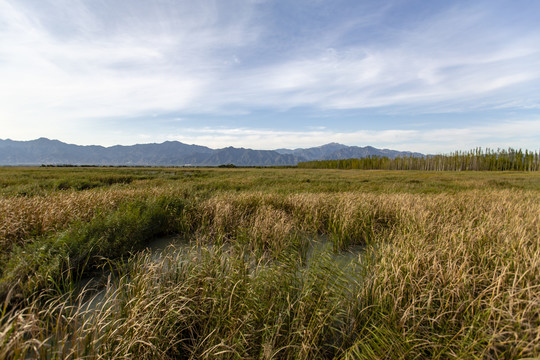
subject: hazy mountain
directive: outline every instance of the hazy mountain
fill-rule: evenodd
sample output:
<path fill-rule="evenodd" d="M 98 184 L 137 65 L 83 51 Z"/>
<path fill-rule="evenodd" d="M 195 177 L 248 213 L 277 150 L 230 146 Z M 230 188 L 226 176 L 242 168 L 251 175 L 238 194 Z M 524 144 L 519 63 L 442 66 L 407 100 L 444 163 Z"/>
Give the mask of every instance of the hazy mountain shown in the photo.
<path fill-rule="evenodd" d="M 309 161 L 314 160 L 319 160 L 324 159 L 331 154 L 337 151 L 348 148 L 346 145 L 335 143 L 330 143 L 319 147 L 305 148 L 300 148 L 292 150 L 288 149 L 281 149 L 275 150 L 282 154 L 289 154 L 304 158 Z"/>
<path fill-rule="evenodd" d="M 195 145 L 189 145 L 174 141 L 169 141 L 159 144 L 141 144 L 130 146 L 114 146 L 110 147 L 96 146 L 84 146 L 68 144 L 55 140 L 41 138 L 36 140 L 24 141 L 0 140 L 0 165 L 28 165 L 51 164 L 96 165 L 184 165 L 183 158 L 195 153 L 208 155 L 216 151 L 207 147 Z"/>
<path fill-rule="evenodd" d="M 269 150 L 256 150 L 240 148 L 229 147 L 227 148 L 215 150 L 212 154 L 204 159 L 196 158 L 193 156 L 193 160 L 188 163 L 193 164 L 214 166 L 212 165 L 229 164 L 233 164 L 243 166 L 274 165 L 293 165 L 305 160 L 290 154 L 281 154 L 275 151 Z"/>
<path fill-rule="evenodd" d="M 118 145 L 107 148 L 109 156 L 108 163 L 132 165 L 182 165 L 186 164 L 185 157 L 195 154 L 199 154 L 206 156 L 215 151 L 207 147 L 196 145 L 190 145 L 175 141 L 169 141 L 159 144 L 140 144 L 129 146 L 122 146 Z"/>
<path fill-rule="evenodd" d="M 407 152 L 385 149 L 379 149 L 369 146 L 363 147 L 352 146 L 348 147 L 345 147 L 328 154 L 323 157 L 324 160 L 335 160 L 339 159 L 360 158 L 371 156 L 378 156 L 385 157 L 394 158 L 402 156 L 415 156 L 419 157 L 424 155 L 417 153 Z"/>
<path fill-rule="evenodd" d="M 423 154 L 385 149 L 379 149 L 369 146 L 363 147 L 351 146 L 335 143 L 330 143 L 322 146 L 304 149 L 302 148 L 292 150 L 290 149 L 278 149 L 276 151 L 282 154 L 289 154 L 304 158 L 309 161 L 316 160 L 330 160 L 354 158 L 361 158 L 371 156 L 385 156 L 391 158 L 395 158 L 401 156 L 407 156 L 411 155 L 416 156 L 423 156 Z"/>
<path fill-rule="evenodd" d="M 212 166 L 224 164 L 231 164 L 242 166 L 292 165 L 302 161 L 339 159 L 364 157 L 372 155 L 394 157 L 405 155 L 423 156 L 418 153 L 401 152 L 393 150 L 351 146 L 333 143 L 317 147 L 302 149 L 257 150 L 229 147 L 221 149 L 213 149 L 203 146 L 186 144 L 176 141 L 169 141 L 159 144 L 141 144 L 129 146 L 83 146 L 64 143 L 60 141 L 41 138 L 36 140 L 26 141 L 0 140 L 0 165 L 37 165 L 46 164 L 57 165 L 61 164 L 80 165 L 165 165 L 178 166 L 188 165 L 199 166 Z"/>

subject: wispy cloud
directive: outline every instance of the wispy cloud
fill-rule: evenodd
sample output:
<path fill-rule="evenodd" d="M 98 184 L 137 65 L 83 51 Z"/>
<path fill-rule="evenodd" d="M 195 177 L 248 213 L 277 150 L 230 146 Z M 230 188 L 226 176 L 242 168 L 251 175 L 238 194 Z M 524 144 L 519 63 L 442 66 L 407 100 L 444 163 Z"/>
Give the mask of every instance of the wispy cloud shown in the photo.
<path fill-rule="evenodd" d="M 480 13 L 473 14 L 450 12 L 403 32 L 398 32 L 391 43 L 353 45 L 339 49 L 331 48 L 332 44 L 325 50 L 285 62 L 276 64 L 236 77 L 238 86 L 220 98 L 229 101 L 240 99 L 245 103 L 272 106 L 292 107 L 309 105 L 325 109 L 352 109 L 394 106 L 402 106 L 420 113 L 431 112 L 450 112 L 474 109 L 499 107 L 503 104 L 517 108 L 525 107 L 540 103 L 540 96 L 521 97 L 524 90 L 538 89 L 540 80 L 540 51 L 537 44 L 540 39 L 540 32 L 516 34 L 516 38 L 508 39 L 502 33 L 508 29 L 489 28 L 480 32 L 470 29 L 479 21 L 487 22 Z M 252 89 L 248 84 L 258 84 L 257 89 Z M 501 37 L 509 41 L 498 42 Z"/>
<path fill-rule="evenodd" d="M 540 104 L 540 26 L 518 20 L 524 10 L 512 6 L 513 21 L 507 20 L 502 4 L 460 2 L 433 6 L 433 11 L 415 17 L 415 11 L 406 9 L 406 2 L 372 2 L 338 1 L 334 3 L 310 2 L 290 4 L 268 1 L 166 1 L 151 3 L 141 1 L 93 2 L 78 0 L 45 0 L 41 2 L 0 0 L 0 124 L 3 137 L 26 138 L 56 134 L 72 138 L 79 132 L 85 131 L 86 143 L 110 143 L 113 132 L 120 143 L 131 140 L 106 124 L 109 118 L 122 123 L 134 142 L 152 126 L 162 126 L 153 120 L 156 114 L 185 119 L 177 126 L 178 133 L 188 131 L 182 127 L 200 128 L 198 142 L 211 145 L 239 144 L 239 138 L 248 146 L 268 137 L 256 129 L 274 129 L 275 124 L 251 115 L 259 111 L 278 114 L 294 109 L 308 109 L 285 128 L 271 136 L 285 144 L 294 139 L 300 147 L 317 139 L 326 143 L 328 130 L 336 141 L 407 146 L 395 139 L 415 139 L 417 146 L 436 146 L 422 139 L 420 130 L 388 130 L 397 126 L 381 123 L 376 132 L 358 131 L 358 121 L 348 134 L 334 129 L 347 127 L 339 111 L 364 109 L 391 116 L 397 113 L 420 114 L 504 110 L 512 111 L 539 110 Z M 232 128 L 231 113 L 243 119 L 242 129 L 255 133 L 207 133 L 205 119 L 213 118 L 212 127 L 223 117 L 222 126 Z M 304 137 L 303 129 L 310 129 L 313 112 L 332 115 L 325 131 L 309 130 Z M 456 140 L 450 127 L 431 122 L 427 128 L 443 128 L 438 136 Z M 469 139 L 488 141 L 479 131 L 490 130 L 471 126 Z M 144 123 L 134 121 L 145 117 L 149 119 Z"/>
<path fill-rule="evenodd" d="M 432 153 L 446 153 L 457 149 L 468 150 L 480 145 L 493 148 L 520 147 L 524 149 L 536 150 L 540 146 L 535 135 L 540 133 L 540 120 L 530 120 L 507 121 L 481 126 L 477 126 L 450 128 L 450 127 L 428 130 L 389 129 L 385 130 L 359 130 L 347 132 L 342 132 L 324 129 L 310 129 L 303 131 L 287 131 L 267 129 L 227 128 L 199 128 L 183 129 L 183 134 L 163 136 L 163 139 L 180 141 L 192 144 L 211 144 L 216 148 L 229 146 L 246 147 L 257 149 L 269 149 L 319 146 L 330 142 L 336 142 L 351 145 L 371 145 L 376 147 Z"/>
<path fill-rule="evenodd" d="M 69 16 L 78 20 L 74 28 L 63 30 L 75 32 L 58 34 L 41 21 L 50 14 L 34 14 L 35 10 L 15 2 L 0 1 L 0 20 L 3 25 L 0 29 L 0 76 L 2 80 L 0 91 L 3 115 L 9 118 L 58 120 L 89 119 L 102 117 L 133 116 L 155 112 L 164 112 L 189 108 L 205 97 L 222 70 L 234 65 L 234 57 L 214 56 L 216 51 L 230 47 L 241 47 L 253 40 L 256 35 L 246 29 L 250 16 L 248 11 L 238 13 L 234 23 L 229 18 L 224 20 L 211 1 L 201 2 L 207 5 L 182 6 L 182 17 L 173 19 L 165 16 L 144 21 L 144 14 L 139 14 L 131 22 L 120 16 L 121 27 L 105 34 L 97 33 L 92 30 L 106 25 L 100 23 L 101 19 L 81 2 L 69 2 Z M 146 34 L 140 28 L 152 31 Z"/>

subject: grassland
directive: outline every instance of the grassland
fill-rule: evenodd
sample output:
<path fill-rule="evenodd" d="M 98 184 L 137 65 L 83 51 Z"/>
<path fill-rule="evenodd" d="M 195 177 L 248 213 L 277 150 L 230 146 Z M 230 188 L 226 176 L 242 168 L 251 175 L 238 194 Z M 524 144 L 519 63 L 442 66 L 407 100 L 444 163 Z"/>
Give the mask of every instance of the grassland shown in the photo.
<path fill-rule="evenodd" d="M 0 358 L 133 358 L 372 359 L 515 359 L 540 356 L 540 173 L 534 172 L 422 172 L 284 169 L 72 168 L 1 168 L 0 177 L 0 298 L 4 304 L 0 324 Z M 178 234 L 189 244 L 156 260 L 143 248 L 153 239 Z M 88 306 L 88 298 L 97 293 L 92 289 L 80 290 L 81 279 L 104 276 L 96 306 Z"/>

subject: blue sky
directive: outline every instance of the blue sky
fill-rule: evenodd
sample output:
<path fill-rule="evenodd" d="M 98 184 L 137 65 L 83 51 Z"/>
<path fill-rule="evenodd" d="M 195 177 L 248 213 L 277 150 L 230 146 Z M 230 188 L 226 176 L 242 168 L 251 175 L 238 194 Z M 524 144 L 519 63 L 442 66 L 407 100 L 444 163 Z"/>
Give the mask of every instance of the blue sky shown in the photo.
<path fill-rule="evenodd" d="M 482 1 L 238 0 L 193 1 L 167 0 L 0 0 L 0 139 L 26 140 L 47 137 L 78 144 L 132 144 L 175 140 L 217 148 L 231 146 L 264 149 L 308 147 L 332 142 L 433 153 L 472 149 L 477 146 L 496 148 L 515 147 L 537 150 L 540 144 L 540 1 Z"/>

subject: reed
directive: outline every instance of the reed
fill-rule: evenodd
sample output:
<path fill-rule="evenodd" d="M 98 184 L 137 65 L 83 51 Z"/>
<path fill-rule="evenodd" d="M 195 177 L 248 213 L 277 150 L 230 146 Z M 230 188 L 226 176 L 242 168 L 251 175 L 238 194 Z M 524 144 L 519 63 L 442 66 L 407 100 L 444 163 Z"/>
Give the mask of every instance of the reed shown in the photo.
<path fill-rule="evenodd" d="M 513 181 L 524 186 L 489 186 L 489 180 L 477 175 L 463 175 L 470 189 L 427 184 L 429 189 L 438 188 L 438 192 L 411 191 L 409 181 L 398 182 L 382 191 L 353 191 L 355 175 L 362 181 L 367 174 L 304 171 L 289 180 L 296 191 L 284 191 L 279 171 L 273 184 L 269 172 L 244 171 L 240 176 L 236 170 L 223 170 L 187 183 L 135 181 L 126 188 L 86 190 L 75 194 L 116 193 L 121 198 L 111 210 L 96 210 L 87 218 L 78 215 L 45 237 L 21 240 L 6 260 L 2 279 L 9 273 L 14 283 L 47 281 L 25 291 L 32 295 L 14 303 L 18 288 L 6 286 L 0 326 L 0 358 L 67 358 L 310 359 L 314 358 L 369 359 L 445 359 L 454 358 L 515 359 L 540 356 L 540 203 L 533 174 Z M 170 253 L 158 261 L 148 253 L 134 253 L 134 245 L 165 233 L 182 233 L 190 239 L 190 245 Z M 91 307 L 88 300 L 96 290 L 77 291 L 76 272 L 105 264 L 112 269 L 109 279 Z M 330 191 L 329 179 L 352 182 L 348 191 Z M 26 272 L 9 272 L 18 263 Z M 237 190 L 231 182 L 235 179 L 243 180 Z M 52 193 L 51 199 L 71 195 Z M 425 175 L 411 174 L 410 181 Z M 373 179 L 389 175 L 374 173 Z M 312 179 L 306 186 L 306 174 Z"/>

